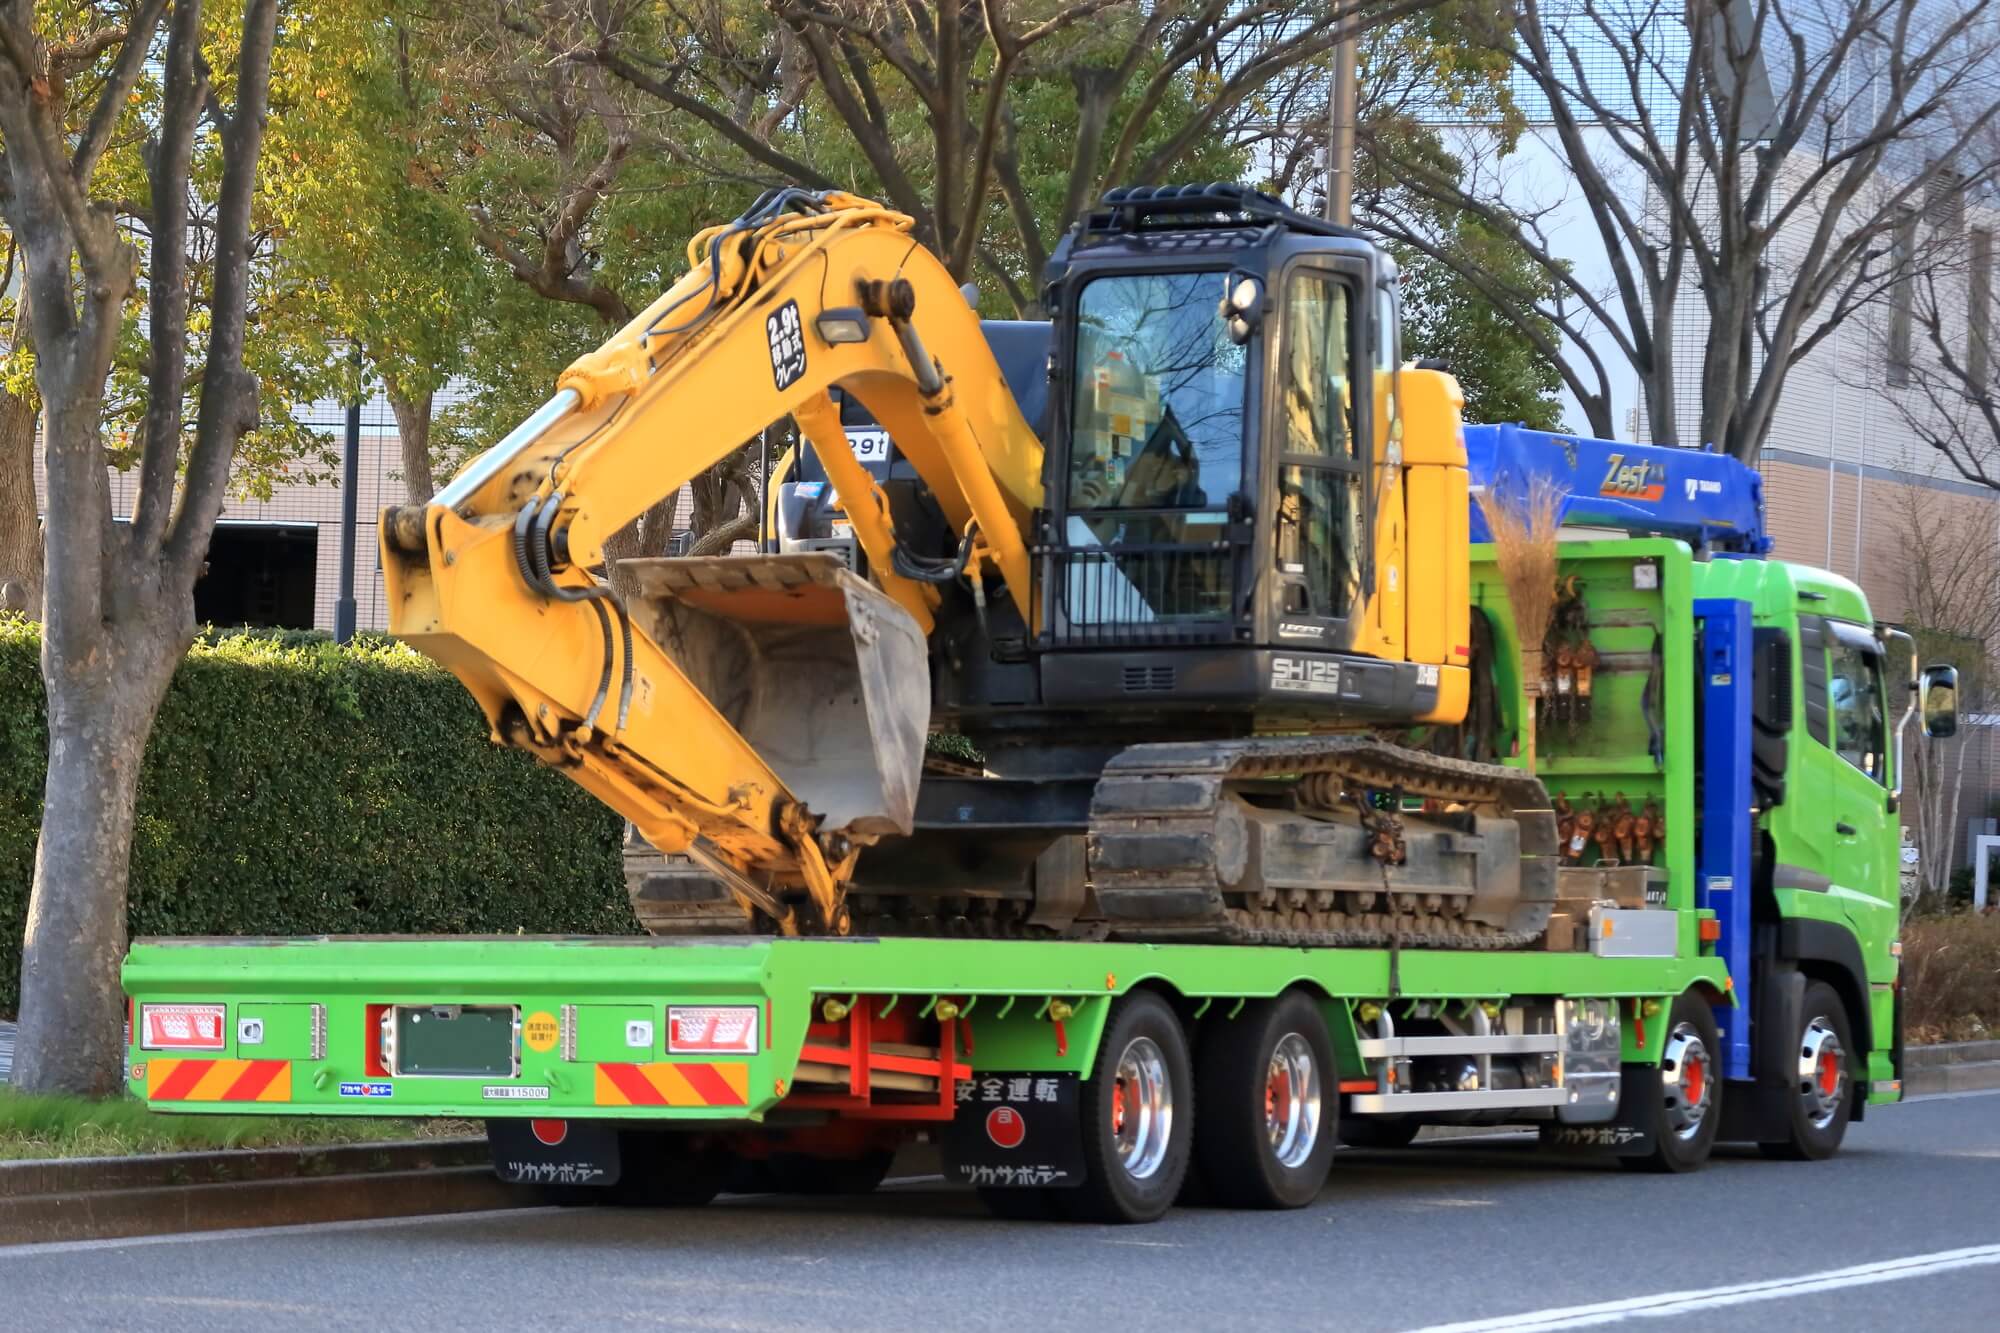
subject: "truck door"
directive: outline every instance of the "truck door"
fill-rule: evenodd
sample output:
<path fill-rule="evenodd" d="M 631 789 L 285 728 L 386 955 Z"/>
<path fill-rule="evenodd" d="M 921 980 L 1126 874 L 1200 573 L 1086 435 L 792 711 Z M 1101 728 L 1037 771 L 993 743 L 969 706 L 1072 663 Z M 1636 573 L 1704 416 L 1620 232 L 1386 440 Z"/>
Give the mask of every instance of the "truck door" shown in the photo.
<path fill-rule="evenodd" d="M 1881 646 L 1865 626 L 1828 618 L 1824 637 L 1829 743 L 1840 763 L 1829 766 L 1829 800 L 1825 816 L 1832 824 L 1832 855 L 1827 868 L 1835 884 L 1894 907 L 1900 891 L 1893 858 L 1897 839 L 1887 800 L 1889 719 L 1883 682 Z"/>

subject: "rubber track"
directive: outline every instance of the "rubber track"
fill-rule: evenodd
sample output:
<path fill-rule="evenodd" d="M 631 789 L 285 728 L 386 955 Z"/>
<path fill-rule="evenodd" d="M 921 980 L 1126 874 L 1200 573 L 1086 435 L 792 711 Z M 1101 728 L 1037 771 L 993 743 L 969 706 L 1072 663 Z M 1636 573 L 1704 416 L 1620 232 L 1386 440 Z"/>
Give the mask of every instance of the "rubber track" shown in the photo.
<path fill-rule="evenodd" d="M 1402 946 L 1489 950 L 1527 947 L 1539 940 L 1546 922 L 1529 931 L 1509 930 L 1440 914 L 1341 911 L 1306 907 L 1262 909 L 1227 891 L 1216 860 L 1229 854 L 1230 832 L 1223 812 L 1232 783 L 1334 773 L 1348 786 L 1463 803 L 1515 821 L 1520 826 L 1525 899 L 1552 899 L 1557 841 L 1556 817 L 1540 781 L 1518 770 L 1425 753 L 1367 737 L 1302 737 L 1135 746 L 1112 758 L 1096 788 L 1088 841 L 1091 881 L 1108 916 L 1112 938 L 1194 940 L 1296 946 Z"/>

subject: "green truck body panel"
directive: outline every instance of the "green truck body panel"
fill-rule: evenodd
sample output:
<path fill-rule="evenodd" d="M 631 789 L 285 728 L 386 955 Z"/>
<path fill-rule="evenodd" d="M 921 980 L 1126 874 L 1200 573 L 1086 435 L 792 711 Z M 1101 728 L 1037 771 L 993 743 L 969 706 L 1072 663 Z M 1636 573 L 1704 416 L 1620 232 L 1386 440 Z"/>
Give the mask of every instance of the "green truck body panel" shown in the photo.
<path fill-rule="evenodd" d="M 124 968 L 126 990 L 144 1003 L 230 1003 L 225 1049 L 201 1054 L 214 1059 L 282 1059 L 292 1061 L 292 1099 L 287 1105 L 186 1102 L 175 1110 L 373 1115 L 468 1116 L 523 1114 L 696 1119 L 759 1118 L 781 1099 L 777 1084 L 790 1078 L 818 1003 L 879 996 L 920 1007 L 942 996 L 964 1008 L 973 1039 L 964 1061 L 975 1070 L 1082 1072 L 1090 1066 L 1109 1000 L 1147 985 L 1196 1002 L 1213 996 L 1222 1015 L 1237 998 L 1273 996 L 1301 984 L 1335 1001 L 1388 999 L 1392 962 L 1389 951 L 1228 946 L 903 939 L 766 939 L 692 944 L 651 939 L 504 939 L 141 940 Z M 1404 952 L 1394 961 L 1402 1000 L 1502 1000 L 1515 995 L 1667 999 L 1699 981 L 1723 993 L 1727 979 L 1715 958 L 1608 959 L 1582 954 Z M 520 1079 L 403 1077 L 388 1080 L 367 1071 L 369 1005 L 514 1005 L 526 1016 L 578 1007 L 576 1058 L 522 1047 Z M 768 1012 L 769 1036 L 749 1063 L 747 1104 L 739 1109 L 604 1107 L 595 1102 L 593 1060 L 674 1062 L 664 1051 L 664 1007 L 670 1004 L 753 1004 Z M 254 1048 L 235 1044 L 238 1014 L 315 1003 L 326 1007 L 325 1057 L 311 1059 L 307 1029 L 294 1025 L 283 1042 L 272 1029 Z M 1627 1059 L 1657 1058 L 1663 1025 L 1643 1022 L 1645 1045 L 1633 1024 L 1625 1027 Z M 655 1041 L 644 1050 L 614 1040 L 629 1012 L 651 1020 Z M 548 1089 L 548 1097 L 529 1102 L 486 1097 L 485 1088 L 514 1083 Z M 341 1095 L 341 1083 L 392 1083 L 391 1097 Z M 133 1047 L 134 1090 L 144 1094 L 146 1063 L 161 1056 Z M 1061 1031 L 1041 1012 L 1052 997 L 1075 1009 Z M 1328 1005 L 1338 1029 L 1348 1023 L 1346 1003 Z"/>
<path fill-rule="evenodd" d="M 783 1100 L 814 1019 L 828 1002 L 931 1008 L 947 1000 L 962 1012 L 960 1056 L 973 1071 L 1088 1072 L 1111 1001 L 1142 986 L 1164 990 L 1193 1012 L 1231 1014 L 1239 1001 L 1303 987 L 1322 997 L 1343 1078 L 1357 1073 L 1355 1006 L 1561 997 L 1621 999 L 1625 1061 L 1658 1062 L 1671 999 L 1698 986 L 1717 1004 L 1733 1002 L 1733 981 L 1699 936 L 1697 766 L 1696 598 L 1727 597 L 1751 602 L 1755 624 L 1789 633 L 1798 722 L 1787 756 L 1787 800 L 1757 817 L 1772 863 L 1794 869 L 1766 895 L 1775 920 L 1828 923 L 1858 945 L 1872 1026 L 1864 1075 L 1871 1103 L 1899 1097 L 1890 1058 L 1898 894 L 1890 744 L 1859 765 L 1805 722 L 1811 653 L 1830 650 L 1802 643 L 1801 615 L 1872 631 L 1866 599 L 1845 579 L 1773 561 L 1695 560 L 1680 541 L 1644 539 L 1564 543 L 1563 571 L 1581 581 L 1600 662 L 1589 721 L 1539 727 L 1537 771 L 1552 792 L 1579 804 L 1622 795 L 1633 807 L 1656 801 L 1666 828 L 1652 862 L 1666 873 L 1664 910 L 1678 915 L 1678 948 L 1671 958 L 1607 958 L 1588 952 L 1495 952 L 915 939 L 412 938 L 276 940 L 139 940 L 125 964 L 124 987 L 136 1004 L 227 1004 L 224 1045 L 204 1059 L 290 1062 L 288 1101 L 158 1101 L 163 1109 L 190 1112 L 759 1121 Z M 388 1005 L 514 1006 L 524 1019 L 559 1019 L 560 1040 L 542 1023 L 517 1043 L 517 1077 L 388 1077 L 371 1068 L 372 1018 Z M 764 1016 L 758 1052 L 730 1062 L 744 1090 L 737 1105 L 627 1106 L 599 1100 L 599 1070 L 620 1064 L 714 1063 L 666 1053 L 667 1005 L 755 1005 Z M 1512 621 L 1489 548 L 1474 548 L 1472 598 L 1495 632 L 1496 752 L 1515 754 L 1523 707 Z M 150 1064 L 192 1053 L 145 1051 L 134 1022 L 132 1089 L 146 1096 Z M 262 1042 L 238 1046 L 241 1018 L 262 1018 Z M 634 1024 L 650 1026 L 650 1046 L 633 1045 Z M 1060 1025 L 1048 1016 L 1058 1001 L 1070 1012 Z"/>

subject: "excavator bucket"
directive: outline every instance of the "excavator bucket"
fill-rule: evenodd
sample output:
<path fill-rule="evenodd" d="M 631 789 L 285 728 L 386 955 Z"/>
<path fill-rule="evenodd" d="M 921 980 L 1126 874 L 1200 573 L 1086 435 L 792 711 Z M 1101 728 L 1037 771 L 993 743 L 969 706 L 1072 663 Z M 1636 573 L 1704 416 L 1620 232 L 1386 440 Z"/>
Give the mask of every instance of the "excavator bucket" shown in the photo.
<path fill-rule="evenodd" d="M 827 830 L 865 838 L 911 832 L 929 719 L 929 679 L 925 635 L 906 611 L 830 553 L 643 559 L 619 563 L 640 590 L 630 606 L 634 617 Z"/>

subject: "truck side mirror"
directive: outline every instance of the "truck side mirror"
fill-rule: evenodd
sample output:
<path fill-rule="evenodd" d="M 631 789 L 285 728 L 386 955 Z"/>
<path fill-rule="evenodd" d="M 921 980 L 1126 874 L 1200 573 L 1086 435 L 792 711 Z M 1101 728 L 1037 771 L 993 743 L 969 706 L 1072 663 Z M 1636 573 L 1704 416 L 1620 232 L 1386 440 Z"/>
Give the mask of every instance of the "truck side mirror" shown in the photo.
<path fill-rule="evenodd" d="M 1946 664 L 1931 664 L 1922 669 L 1919 686 L 1919 698 L 1923 729 L 1927 738 L 1937 739 L 1953 736 L 1958 728 L 1957 708 L 1958 674 L 1956 667 Z"/>

